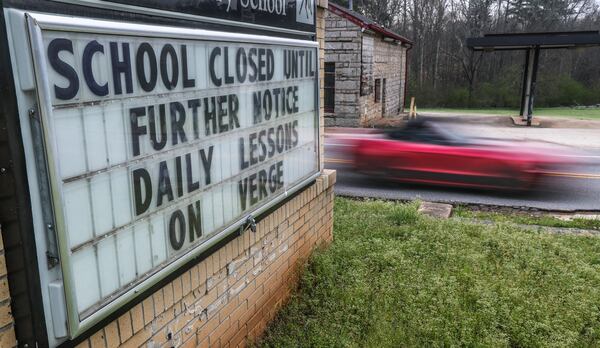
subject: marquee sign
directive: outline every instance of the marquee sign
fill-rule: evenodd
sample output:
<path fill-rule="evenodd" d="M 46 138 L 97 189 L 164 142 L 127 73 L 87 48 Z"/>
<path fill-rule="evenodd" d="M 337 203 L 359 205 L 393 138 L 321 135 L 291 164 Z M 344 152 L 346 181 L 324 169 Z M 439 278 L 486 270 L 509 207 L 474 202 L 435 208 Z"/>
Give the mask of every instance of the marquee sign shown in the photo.
<path fill-rule="evenodd" d="M 87 19 L 35 14 L 28 18 L 40 107 L 45 159 L 49 172 L 52 201 L 71 333 L 80 332 L 178 267 L 229 234 L 237 231 L 249 215 L 260 213 L 313 179 L 318 170 L 317 42 L 308 41 Z"/>

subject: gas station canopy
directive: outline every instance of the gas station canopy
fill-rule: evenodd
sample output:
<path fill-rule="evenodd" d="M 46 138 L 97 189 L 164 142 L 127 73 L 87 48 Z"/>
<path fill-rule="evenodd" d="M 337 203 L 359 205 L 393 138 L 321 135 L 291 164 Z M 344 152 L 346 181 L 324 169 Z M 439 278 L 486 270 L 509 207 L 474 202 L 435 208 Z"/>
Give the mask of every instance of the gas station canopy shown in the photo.
<path fill-rule="evenodd" d="M 476 51 L 501 50 L 523 50 L 535 47 L 539 47 L 543 49 L 562 48 L 567 48 L 583 46 L 596 46 L 600 45 L 600 31 L 576 31 L 574 32 L 551 32 L 529 33 L 513 33 L 491 34 L 486 34 L 482 37 L 467 39 L 467 46 Z"/>
<path fill-rule="evenodd" d="M 522 97 L 521 98 L 520 114 L 529 127 L 531 125 L 533 114 L 533 106 L 537 75 L 539 64 L 539 57 L 541 49 L 557 49 L 600 46 L 600 31 L 574 31 L 572 32 L 541 32 L 519 33 L 486 34 L 482 37 L 467 38 L 466 42 L 467 46 L 474 51 L 480 51 L 489 52 L 497 50 L 525 50 L 526 54 L 524 67 Z"/>

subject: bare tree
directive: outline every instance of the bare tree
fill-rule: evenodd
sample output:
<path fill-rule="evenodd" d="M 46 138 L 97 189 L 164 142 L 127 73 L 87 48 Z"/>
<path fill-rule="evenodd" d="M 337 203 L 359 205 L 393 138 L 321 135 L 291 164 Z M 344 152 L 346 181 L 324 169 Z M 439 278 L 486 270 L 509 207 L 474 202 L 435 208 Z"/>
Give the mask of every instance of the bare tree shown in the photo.
<path fill-rule="evenodd" d="M 373 19 L 385 27 L 398 31 L 415 42 L 411 56 L 410 71 L 411 81 L 409 87 L 426 104 L 442 99 L 454 91 L 464 89 L 467 96 L 463 104 L 472 105 L 482 86 L 507 81 L 506 75 L 513 76 L 509 90 L 518 90 L 524 56 L 523 52 L 511 52 L 487 54 L 475 53 L 465 47 L 465 38 L 493 32 L 559 31 L 600 29 L 600 0 L 354 0 L 355 10 Z M 542 87 L 544 78 L 555 79 L 559 76 L 567 76 L 591 88 L 598 88 L 598 102 L 600 102 L 600 64 L 596 61 L 600 53 L 599 49 L 544 52 L 540 74 Z M 499 88 L 490 88 L 492 94 Z"/>

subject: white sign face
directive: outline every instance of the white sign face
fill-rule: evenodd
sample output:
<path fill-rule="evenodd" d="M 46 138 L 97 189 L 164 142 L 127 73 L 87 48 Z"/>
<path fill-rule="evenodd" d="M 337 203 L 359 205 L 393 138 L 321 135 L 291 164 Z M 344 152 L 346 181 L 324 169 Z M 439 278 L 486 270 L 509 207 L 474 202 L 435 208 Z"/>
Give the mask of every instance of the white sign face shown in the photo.
<path fill-rule="evenodd" d="M 184 255 L 201 251 L 205 242 L 286 193 L 318 172 L 317 59 L 316 43 L 296 40 L 277 40 L 259 36 L 231 35 L 227 41 L 212 41 L 208 31 L 189 29 L 185 36 L 155 35 L 134 31 L 135 25 L 127 25 L 122 34 L 114 33 L 124 24 L 91 20 L 96 32 L 88 34 L 86 28 L 62 30 L 36 28 L 32 35 L 34 46 L 41 48 L 35 60 L 40 93 L 46 96 L 43 123 L 65 283 L 72 293 L 72 308 L 76 309 L 79 320 L 84 319 Z M 101 25 L 111 29 L 102 33 L 96 29 Z M 161 32 L 161 27 L 153 27 L 155 32 Z"/>

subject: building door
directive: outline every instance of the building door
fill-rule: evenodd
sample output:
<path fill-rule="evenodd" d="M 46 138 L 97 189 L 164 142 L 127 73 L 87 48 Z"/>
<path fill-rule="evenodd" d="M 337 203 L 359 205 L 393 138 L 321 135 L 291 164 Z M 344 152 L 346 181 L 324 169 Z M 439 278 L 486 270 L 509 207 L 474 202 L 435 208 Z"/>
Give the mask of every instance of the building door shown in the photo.
<path fill-rule="evenodd" d="M 385 77 L 382 81 L 381 91 L 381 95 L 382 109 L 381 107 L 382 113 L 381 117 L 385 117 L 386 113 L 386 79 Z"/>

